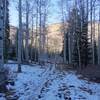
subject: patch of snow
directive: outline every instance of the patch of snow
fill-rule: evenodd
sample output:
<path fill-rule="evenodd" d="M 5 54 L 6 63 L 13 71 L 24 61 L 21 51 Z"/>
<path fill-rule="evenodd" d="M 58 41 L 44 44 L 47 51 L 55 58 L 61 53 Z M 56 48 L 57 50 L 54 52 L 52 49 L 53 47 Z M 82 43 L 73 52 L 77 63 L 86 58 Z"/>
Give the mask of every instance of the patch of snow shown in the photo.
<path fill-rule="evenodd" d="M 53 65 L 49 65 L 48 63 L 48 65 L 43 68 L 42 68 L 38 65 L 31 66 L 27 65 L 22 65 L 22 73 L 18 73 L 15 82 L 15 86 L 13 88 L 15 89 L 16 93 L 19 97 L 19 99 L 17 100 L 33 100 L 34 97 L 38 99 L 34 99 L 35 100 L 67 100 L 68 98 L 72 100 L 100 100 L 100 85 L 99 83 L 95 83 L 89 82 L 88 81 L 79 79 L 75 72 L 64 72 L 64 73 L 56 71 Z M 11 64 L 6 66 L 10 66 L 13 71 L 16 71 L 17 69 L 17 65 L 15 65 Z"/>

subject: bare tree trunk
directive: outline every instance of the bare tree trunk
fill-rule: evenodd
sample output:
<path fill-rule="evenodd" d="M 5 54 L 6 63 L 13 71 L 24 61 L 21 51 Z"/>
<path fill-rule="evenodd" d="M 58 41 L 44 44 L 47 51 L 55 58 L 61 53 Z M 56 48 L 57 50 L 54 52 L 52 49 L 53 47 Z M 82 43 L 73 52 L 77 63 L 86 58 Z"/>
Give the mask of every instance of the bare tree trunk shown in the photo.
<path fill-rule="evenodd" d="M 24 43 L 23 39 L 24 41 L 24 37 L 22 33 L 22 62 L 23 61 L 25 60 L 24 57 L 25 59 L 24 55 L 25 57 L 24 48 Z M 21 32 L 24 33 L 23 31 Z"/>
<path fill-rule="evenodd" d="M 41 7 L 42 9 L 41 5 L 42 7 L 41 3 L 42 5 L 42 0 L 40 0 L 39 3 L 39 55 L 38 53 L 39 62 L 40 62 L 42 50 L 42 42 L 41 44 L 42 40 L 41 42 L 42 38 L 42 28 L 41 30 L 42 26 L 42 14 L 41 9 L 42 11 Z"/>
<path fill-rule="evenodd" d="M 71 52 L 71 37 L 70 32 L 68 32 L 69 36 L 68 34 L 68 47 L 69 51 L 68 49 L 69 53 L 69 64 L 73 63 L 72 62 L 71 55 L 72 57 Z"/>
<path fill-rule="evenodd" d="M 93 52 L 94 51 L 93 55 L 94 53 L 93 57 L 94 55 L 94 60 L 93 64 L 95 64 L 95 55 L 96 57 L 95 52 L 96 54 L 95 48 L 95 44 L 96 46 L 95 41 L 96 43 L 95 38 L 95 22 L 96 24 L 95 17 L 96 17 L 95 14 L 95 3 L 94 1 L 94 5 L 93 14 L 94 15 L 93 18 L 94 16 L 93 21 L 94 21 L 93 26 L 94 30 L 93 28 L 93 50 L 94 48 Z"/>
<path fill-rule="evenodd" d="M 91 41 L 92 53 L 92 64 L 96 63 L 95 62 L 94 57 L 94 45 L 93 32 L 93 28 L 92 30 L 93 24 L 93 5 L 92 7 L 93 0 L 91 0 L 90 3 L 91 13 L 90 14 L 91 26 Z"/>
<path fill-rule="evenodd" d="M 47 32 L 46 39 L 46 53 L 49 58 L 49 54 L 48 45 L 48 34 Z"/>
<path fill-rule="evenodd" d="M 32 57 L 33 53 L 33 45 L 34 37 L 33 39 L 34 34 L 33 36 L 34 32 L 33 31 L 34 22 L 33 17 L 33 13 L 32 16 L 32 30 L 31 43 L 31 47 L 30 45 L 31 49 L 31 54 L 30 52 L 31 56 L 30 54 L 31 60 L 32 63 L 33 55 Z"/>
<path fill-rule="evenodd" d="M 45 50 L 46 38 L 46 8 L 44 8 L 45 12 L 44 10 L 44 14 L 43 18 L 44 16 L 43 21 L 44 21 L 43 24 L 43 42 L 42 40 L 43 44 L 43 56 L 45 56 Z"/>
<path fill-rule="evenodd" d="M 21 54 L 22 50 L 21 47 L 22 49 L 22 0 L 19 0 L 19 26 L 18 39 L 18 72 L 21 72 L 21 56 L 22 52 Z"/>
<path fill-rule="evenodd" d="M 79 37 L 77 37 L 77 45 L 78 53 L 79 63 L 80 71 L 81 69 L 81 57 L 79 44 Z"/>
<path fill-rule="evenodd" d="M 64 35 L 64 47 L 63 56 L 64 58 L 63 59 L 65 64 L 67 62 L 66 55 L 66 48 L 67 50 L 66 45 L 66 34 L 65 29 L 64 16 L 64 10 L 63 12 L 64 8 L 63 5 L 64 7 L 63 2 L 62 0 L 62 6 L 61 4 L 62 10 L 61 8 L 62 12 L 62 25 L 63 23 L 62 28 Z"/>
<path fill-rule="evenodd" d="M 1 50 L 0 55 L 0 67 L 3 67 L 4 63 L 4 54 L 3 56 L 4 52 L 3 53 L 4 49 L 3 51 L 4 46 L 3 43 L 4 45 L 3 41 L 4 43 L 4 30 L 3 19 L 2 15 L 3 17 L 3 9 L 1 9 L 3 4 L 3 2 L 4 1 L 0 0 L 0 27 L 1 25 L 0 29 L 1 27 L 0 32 L 0 52 Z"/>
<path fill-rule="evenodd" d="M 72 43 L 71 38 L 72 40 L 72 35 L 69 31 L 68 34 L 68 63 L 71 64 L 72 62 Z M 68 7 L 68 1 L 66 1 L 66 12 L 69 12 L 69 16 L 70 14 L 70 7 Z M 66 29 L 66 31 L 67 31 L 67 30 Z"/>
<path fill-rule="evenodd" d="M 39 55 L 38 57 L 39 52 L 38 47 L 38 32 L 36 32 L 35 37 L 36 38 L 35 41 L 35 62 L 36 62 L 40 61 L 38 60 L 39 58 L 38 59 Z"/>
<path fill-rule="evenodd" d="M 25 51 L 26 57 L 26 61 L 28 64 L 29 60 L 29 5 L 28 0 L 26 0 L 26 48 L 25 46 L 26 53 Z"/>
<path fill-rule="evenodd" d="M 39 49 L 37 47 L 37 43 L 38 39 L 37 41 L 38 33 L 38 0 L 37 2 L 36 15 L 36 28 L 35 39 L 36 37 L 35 42 L 35 61 L 39 60 L 37 59 L 37 55 L 39 57 L 37 54 L 38 53 L 39 55 Z M 37 49 L 37 50 L 36 51 L 36 49 Z"/>
<path fill-rule="evenodd" d="M 99 7 L 99 17 L 98 30 L 98 65 L 100 65 L 100 5 Z"/>

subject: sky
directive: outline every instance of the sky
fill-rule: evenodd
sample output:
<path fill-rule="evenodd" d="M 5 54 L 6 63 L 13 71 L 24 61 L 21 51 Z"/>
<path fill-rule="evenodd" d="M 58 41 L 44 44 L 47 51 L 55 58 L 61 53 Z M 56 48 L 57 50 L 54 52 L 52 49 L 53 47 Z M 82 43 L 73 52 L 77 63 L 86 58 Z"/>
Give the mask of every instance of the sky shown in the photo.
<path fill-rule="evenodd" d="M 9 9 L 9 13 L 10 19 L 9 17 L 10 21 L 10 24 L 16 26 L 18 26 L 18 13 L 15 6 L 14 7 L 15 4 L 11 2 L 10 1 Z"/>
<path fill-rule="evenodd" d="M 54 23 L 59 23 L 61 20 L 61 16 L 60 18 L 59 12 L 61 11 L 60 7 L 57 6 L 59 6 L 58 1 L 61 1 L 59 0 L 51 0 L 51 3 L 49 4 L 51 4 L 49 8 L 49 12 L 51 12 L 47 15 L 50 16 L 48 18 L 48 22 L 49 24 Z M 17 5 L 15 5 L 17 4 L 11 1 L 14 1 L 14 0 L 11 0 L 10 0 L 9 11 L 10 9 L 9 13 L 10 11 L 10 24 L 14 26 L 18 26 L 18 12 L 16 8 Z M 96 15 L 98 15 L 98 10 L 96 10 Z M 98 16 L 96 16 L 96 19 L 98 19 Z M 19 0 L 15 0 L 15 2 L 16 1 L 17 1 Z M 89 17 L 89 19 L 90 19 L 90 18 Z"/>
<path fill-rule="evenodd" d="M 56 23 L 60 22 L 60 18 L 58 13 L 59 11 L 58 6 L 57 8 L 58 2 L 58 0 L 51 0 L 51 5 L 49 9 L 50 9 L 50 11 L 48 19 L 48 23 L 52 24 L 50 23 Z M 16 8 L 16 6 L 17 6 L 14 2 L 10 1 L 9 10 L 10 16 L 9 20 L 10 18 L 10 25 L 17 26 L 18 26 L 18 12 Z"/>

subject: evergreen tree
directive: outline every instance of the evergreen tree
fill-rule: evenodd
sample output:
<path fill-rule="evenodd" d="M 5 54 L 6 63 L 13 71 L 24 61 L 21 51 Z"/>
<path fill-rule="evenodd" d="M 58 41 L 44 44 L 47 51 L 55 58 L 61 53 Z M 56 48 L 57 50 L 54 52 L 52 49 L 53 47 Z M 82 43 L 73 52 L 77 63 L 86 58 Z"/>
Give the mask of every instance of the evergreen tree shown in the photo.
<path fill-rule="evenodd" d="M 77 65 L 81 67 L 81 66 L 85 66 L 89 63 L 90 59 L 90 49 L 88 39 L 88 19 L 86 19 L 85 14 L 83 8 L 82 10 L 79 10 L 74 8 L 70 14 L 70 18 L 68 24 L 69 24 L 68 31 L 69 32 L 70 32 L 71 37 L 73 34 L 73 37 L 71 43 L 73 47 L 72 48 L 73 62 L 77 64 Z M 83 10 L 83 13 L 82 11 Z M 81 14 L 80 12 L 81 11 Z"/>
<path fill-rule="evenodd" d="M 78 65 L 81 67 L 81 66 L 85 66 L 89 63 L 90 59 L 90 49 L 88 39 L 88 18 L 86 17 L 86 13 L 83 6 L 79 9 L 78 16 L 76 16 L 76 22 L 77 20 L 75 33 L 76 35 L 76 40 L 77 44 L 76 42 L 75 45 L 76 50 L 75 51 L 77 52 L 74 52 L 74 57 L 75 59 L 73 60 L 76 60 Z M 79 60 L 80 58 L 80 62 Z"/>

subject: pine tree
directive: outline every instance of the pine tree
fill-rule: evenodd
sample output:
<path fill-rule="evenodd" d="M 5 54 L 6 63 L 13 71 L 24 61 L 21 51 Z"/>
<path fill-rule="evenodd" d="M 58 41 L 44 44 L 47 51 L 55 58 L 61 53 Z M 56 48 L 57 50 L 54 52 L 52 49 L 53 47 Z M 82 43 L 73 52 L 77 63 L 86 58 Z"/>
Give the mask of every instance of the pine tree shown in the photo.
<path fill-rule="evenodd" d="M 74 8 L 71 13 L 70 18 L 68 24 L 69 24 L 68 31 L 68 33 L 69 31 L 72 36 L 73 34 L 73 41 L 70 42 L 72 42 L 72 46 L 74 46 L 72 50 L 73 60 L 73 62 L 77 64 L 77 65 L 81 67 L 81 66 L 85 66 L 89 63 L 90 57 L 90 49 L 88 39 L 88 19 L 86 19 L 84 10 L 82 7 L 81 11 L 79 8 L 79 10 L 75 8 Z"/>
<path fill-rule="evenodd" d="M 73 12 L 73 19 L 72 17 L 73 21 L 71 22 L 75 22 L 71 24 L 75 26 L 71 26 L 74 27 L 74 31 L 73 29 L 74 35 L 73 33 L 74 37 L 74 40 L 73 47 L 74 45 L 73 49 L 73 53 L 72 51 L 73 55 L 73 63 L 74 63 L 80 66 L 81 61 L 79 60 L 81 59 L 80 56 L 80 45 L 82 45 L 78 43 L 80 43 L 80 35 L 81 37 L 80 30 L 80 23 L 81 25 L 80 15 L 78 13 L 78 9 L 75 8 L 75 10 L 74 8 L 72 14 Z"/>
<path fill-rule="evenodd" d="M 74 58 L 77 54 L 78 58 L 79 59 L 76 59 L 79 66 L 82 67 L 80 66 L 85 66 L 89 63 L 90 57 L 89 59 L 90 55 L 90 49 L 88 39 L 88 18 L 86 17 L 86 13 L 84 9 L 84 4 L 82 4 L 79 10 L 78 15 L 76 18 L 76 20 L 77 20 L 75 33 L 77 38 L 76 37 L 76 42 L 78 42 L 74 45 L 77 47 L 76 51 L 76 55 L 74 55 Z M 80 62 L 79 60 L 80 58 Z"/>

